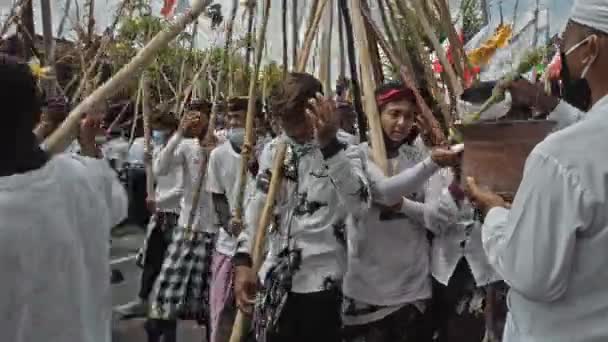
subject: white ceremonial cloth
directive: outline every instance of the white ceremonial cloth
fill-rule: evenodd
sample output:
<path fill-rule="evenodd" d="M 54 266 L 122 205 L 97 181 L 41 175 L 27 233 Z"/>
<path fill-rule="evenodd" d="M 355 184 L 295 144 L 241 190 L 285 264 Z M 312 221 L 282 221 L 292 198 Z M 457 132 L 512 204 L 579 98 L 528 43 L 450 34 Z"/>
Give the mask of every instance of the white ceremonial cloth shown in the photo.
<path fill-rule="evenodd" d="M 552 134 L 536 147 L 527 160 L 523 179 L 510 210 L 495 207 L 487 215 L 482 233 L 483 246 L 491 264 L 511 288 L 508 298 L 509 314 L 503 340 L 509 342 L 591 342 L 608 341 L 608 262 L 608 164 L 606 135 L 608 131 L 608 97 L 604 97 L 576 124 Z"/>

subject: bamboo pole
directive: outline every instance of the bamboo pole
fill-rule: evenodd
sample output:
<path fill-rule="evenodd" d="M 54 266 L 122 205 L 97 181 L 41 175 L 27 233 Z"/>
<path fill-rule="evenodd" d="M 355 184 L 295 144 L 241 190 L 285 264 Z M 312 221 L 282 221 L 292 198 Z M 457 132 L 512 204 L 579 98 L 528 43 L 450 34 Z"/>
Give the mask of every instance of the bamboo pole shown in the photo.
<path fill-rule="evenodd" d="M 344 25 L 346 36 L 347 49 L 351 78 L 351 88 L 353 96 L 353 102 L 354 108 L 357 114 L 360 141 L 363 142 L 367 141 L 367 120 L 363 108 L 357 68 L 357 62 L 355 54 L 355 42 L 351 17 L 349 12 L 347 0 L 339 0 L 338 6 L 339 5 Z"/>
<path fill-rule="evenodd" d="M 431 139 L 434 146 L 443 145 L 447 142 L 447 140 L 439 123 L 434 116 L 431 110 L 421 95 L 414 80 L 413 74 L 413 70 L 409 69 L 399 61 L 399 58 L 391 47 L 389 42 L 383 37 L 379 27 L 375 23 L 371 17 L 371 13 L 363 11 L 364 18 L 375 35 L 379 43 L 385 52 L 392 64 L 398 67 L 400 76 L 404 84 L 413 91 L 416 100 L 420 107 L 423 121 L 427 127 L 431 134 Z"/>
<path fill-rule="evenodd" d="M 364 104 L 370 130 L 370 137 L 372 152 L 372 159 L 384 174 L 387 175 L 388 169 L 388 164 L 386 156 L 386 151 L 378 109 L 374 94 L 375 88 L 371 67 L 370 54 L 368 47 L 367 31 L 362 13 L 362 7 L 361 0 L 351 0 L 353 26 L 357 39 L 360 59 L 361 75 L 365 100 Z"/>
<path fill-rule="evenodd" d="M 145 151 L 144 158 L 144 163 L 146 175 L 146 185 L 147 197 L 151 199 L 155 199 L 154 183 L 154 176 L 152 162 L 151 132 L 150 124 L 151 118 L 150 98 L 151 94 L 149 82 L 147 75 L 144 73 L 141 80 L 142 86 L 143 123 L 144 135 L 144 147 Z"/>
<path fill-rule="evenodd" d="M 248 103 L 246 119 L 244 144 L 241 149 L 241 159 L 238 189 L 236 200 L 236 205 L 234 217 L 236 221 L 242 222 L 243 210 L 243 201 L 247 178 L 248 165 L 253 149 L 255 143 L 254 120 L 257 110 L 256 102 L 257 96 L 257 88 L 258 86 L 257 77 L 252 77 L 250 81 Z M 259 73 L 265 42 L 268 21 L 271 3 L 271 0 L 265 0 L 264 13 L 257 39 L 256 46 L 256 56 L 253 75 L 258 75 Z"/>
<path fill-rule="evenodd" d="M 342 12 L 339 7 L 339 2 L 337 3 L 338 9 L 337 8 L 338 18 L 338 25 L 339 47 L 339 79 L 344 79 L 346 74 L 345 69 L 346 71 L 346 57 L 344 43 L 344 23 L 342 17 Z"/>
<path fill-rule="evenodd" d="M 283 165 L 287 148 L 286 143 L 280 143 L 277 148 L 274 158 L 273 165 L 271 172 L 272 176 L 270 181 L 268 195 L 257 226 L 254 243 L 252 249 L 252 269 L 255 275 L 259 270 L 263 262 L 263 244 L 266 237 L 267 228 L 270 223 L 273 216 L 274 205 L 283 179 Z M 250 318 L 245 315 L 240 309 L 237 313 L 230 340 L 230 342 L 242 342 L 250 325 Z"/>
<path fill-rule="evenodd" d="M 305 71 L 306 67 L 309 57 L 311 48 L 315 37 L 318 31 L 319 24 L 325 7 L 329 0 L 316 0 L 319 1 L 318 5 L 315 9 L 317 10 L 310 14 L 314 16 L 312 18 L 309 22 L 309 26 L 307 28 L 302 48 L 300 51 L 298 63 L 296 69 L 301 72 Z"/>
<path fill-rule="evenodd" d="M 259 73 L 265 43 L 267 27 L 271 5 L 271 0 L 265 0 L 263 16 L 256 43 L 256 57 L 253 74 L 250 80 L 249 94 L 244 143 L 241 149 L 241 156 L 240 173 L 234 218 L 235 222 L 242 222 L 243 218 L 243 201 L 247 178 L 248 164 L 252 154 L 255 141 L 254 130 L 254 120 L 257 110 L 256 101 L 257 93 L 256 89 L 257 85 L 257 76 Z M 274 204 L 274 198 L 281 182 L 282 174 L 282 167 L 285 151 L 285 147 L 283 147 L 283 151 L 279 151 L 275 157 L 275 162 L 273 168 L 273 174 L 270 186 L 270 190 L 274 193 L 269 193 L 262 216 L 268 220 Z M 242 311 L 238 310 L 229 342 L 241 342 L 247 331 L 250 324 L 250 318 L 245 316 Z M 258 235 L 262 235 L 266 228 L 262 228 L 262 221 L 261 220 L 257 230 L 256 239 L 256 244 L 251 252 L 256 261 L 257 261 L 262 253 L 261 244 L 258 245 Z M 254 264 L 254 270 L 256 273 L 259 268 L 258 264 Z"/>
<path fill-rule="evenodd" d="M 43 34 L 45 54 L 45 59 L 44 64 L 53 70 L 53 75 L 56 75 L 54 49 L 54 40 L 52 30 L 52 15 L 51 11 L 50 0 L 41 0 L 41 12 L 43 28 Z M 55 78 L 57 76 L 53 76 L 50 80 L 45 80 L 45 90 L 48 97 L 53 97 L 56 95 Z"/>
<path fill-rule="evenodd" d="M 248 67 L 250 63 L 250 58 L 253 48 L 253 25 L 255 14 L 256 4 L 256 0 L 249 0 L 247 3 L 247 9 L 249 13 L 248 17 L 247 28 L 247 42 L 245 64 Z"/>
<path fill-rule="evenodd" d="M 299 40 L 298 41 L 299 34 L 298 5 L 298 0 L 292 0 L 291 15 L 292 13 L 292 69 L 296 69 L 297 65 Z"/>
<path fill-rule="evenodd" d="M 166 29 L 157 34 L 145 47 L 141 49 L 135 57 L 126 65 L 117 72 L 114 76 L 85 99 L 72 111 L 60 127 L 45 142 L 49 152 L 54 153 L 60 153 L 69 145 L 74 138 L 81 118 L 89 109 L 99 102 L 103 101 L 122 89 L 128 82 L 128 81 L 142 72 L 145 67 L 153 61 L 157 52 L 164 47 L 180 33 L 187 25 L 195 20 L 211 2 L 211 0 L 196 0 L 189 11 L 182 15 Z"/>
<path fill-rule="evenodd" d="M 465 81 L 464 76 L 464 71 L 467 64 L 466 55 L 461 41 L 452 23 L 449 7 L 445 0 L 435 0 L 435 3 L 438 9 L 440 17 L 440 22 L 442 22 L 444 28 L 447 32 L 453 58 L 453 63 L 455 66 L 455 70 L 457 74 L 461 79 L 463 86 Z"/>
<path fill-rule="evenodd" d="M 373 73 L 373 78 L 375 82 L 375 86 L 374 88 L 384 83 L 384 74 L 377 42 L 373 34 L 370 33 L 371 29 L 364 20 L 365 29 L 371 65 L 371 69 Z M 369 11 L 369 7 L 368 0 L 361 0 L 361 11 Z"/>
<path fill-rule="evenodd" d="M 413 5 L 420 23 L 424 31 L 431 43 L 447 76 L 447 81 L 448 85 L 451 90 L 452 96 L 457 97 L 461 95 L 463 91 L 462 84 L 458 80 L 455 72 L 451 65 L 447 59 L 446 53 L 429 23 L 424 11 L 421 0 L 406 0 Z"/>
<path fill-rule="evenodd" d="M 281 15 L 282 13 L 282 27 L 283 35 L 282 33 L 283 45 L 283 56 L 282 54 L 283 62 L 283 80 L 287 75 L 289 69 L 288 64 L 288 43 L 287 20 L 287 0 L 282 0 Z"/>
<path fill-rule="evenodd" d="M 408 51 L 405 44 L 402 44 L 402 41 L 398 39 L 396 34 L 392 36 L 395 40 L 395 44 L 391 46 L 398 51 L 398 55 L 402 58 L 402 61 L 406 67 L 410 70 L 414 70 L 411 53 L 415 53 Z M 396 33 L 398 29 L 397 26 L 398 21 L 392 1 L 386 1 L 386 7 L 390 20 L 387 20 L 389 29 L 392 25 Z M 413 45 L 420 48 L 417 43 Z M 428 93 L 434 94 L 433 90 Z M 408 32 L 403 32 L 406 36 Z M 401 15 L 405 17 L 405 13 Z M 410 29 L 406 27 L 406 31 Z M 416 77 L 414 80 L 417 81 Z M 381 0 L 379 1 L 385 1 Z"/>
<path fill-rule="evenodd" d="M 323 23 L 323 30 L 321 39 L 320 62 L 320 67 L 319 78 L 323 85 L 326 93 L 329 94 L 331 87 L 331 61 L 332 57 L 331 50 L 333 23 L 333 6 L 330 5 L 324 14 Z"/>

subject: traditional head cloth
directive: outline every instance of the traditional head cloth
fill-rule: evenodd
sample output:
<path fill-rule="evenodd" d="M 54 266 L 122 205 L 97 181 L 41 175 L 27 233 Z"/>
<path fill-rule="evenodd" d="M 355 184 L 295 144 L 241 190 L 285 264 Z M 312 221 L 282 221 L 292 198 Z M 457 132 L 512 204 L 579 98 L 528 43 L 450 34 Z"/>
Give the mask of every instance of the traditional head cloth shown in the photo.
<path fill-rule="evenodd" d="M 413 91 L 409 87 L 404 86 L 397 88 L 389 88 L 385 90 L 376 92 L 376 99 L 378 107 L 382 107 L 390 102 L 397 101 L 405 99 L 412 102 L 417 105 L 416 98 Z"/>
<path fill-rule="evenodd" d="M 570 19 L 575 22 L 603 32 L 608 33 L 608 2 L 605 0 L 575 0 Z"/>
<path fill-rule="evenodd" d="M 211 109 L 211 103 L 207 101 L 203 100 L 192 100 L 187 104 L 186 108 L 189 110 L 198 111 L 204 113 L 210 113 Z"/>

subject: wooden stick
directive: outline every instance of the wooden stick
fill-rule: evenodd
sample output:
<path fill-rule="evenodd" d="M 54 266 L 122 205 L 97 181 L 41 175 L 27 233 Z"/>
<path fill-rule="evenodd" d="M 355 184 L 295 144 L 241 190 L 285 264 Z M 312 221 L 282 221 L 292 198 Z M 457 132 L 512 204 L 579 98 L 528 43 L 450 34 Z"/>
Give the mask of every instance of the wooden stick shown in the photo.
<path fill-rule="evenodd" d="M 431 134 L 432 140 L 434 145 L 443 145 L 447 140 L 439 123 L 434 116 L 431 110 L 421 95 L 415 82 L 413 76 L 413 71 L 406 68 L 406 66 L 401 63 L 397 55 L 391 48 L 389 44 L 383 36 L 380 30 L 371 17 L 370 13 L 364 10 L 362 14 L 372 31 L 376 36 L 376 38 L 392 64 L 398 67 L 400 71 L 400 76 L 404 84 L 413 91 L 417 102 L 421 108 L 421 115 L 425 124 L 426 124 Z"/>
<path fill-rule="evenodd" d="M 296 69 L 300 72 L 305 72 L 309 57 L 311 48 L 315 37 L 317 33 L 320 21 L 322 17 L 323 11 L 328 1 L 329 0 L 317 0 L 320 1 L 313 15 L 315 15 L 309 23 L 310 26 L 307 29 L 304 42 L 302 48 L 300 52 L 298 63 Z"/>
<path fill-rule="evenodd" d="M 368 48 L 368 42 L 364 19 L 362 13 L 361 0 L 351 0 L 353 26 L 357 39 L 359 51 L 361 71 L 361 76 L 365 100 L 364 104 L 370 130 L 370 137 L 372 152 L 372 159 L 386 176 L 388 172 L 388 166 L 382 128 L 376 100 L 374 95 L 375 91 L 375 85 L 372 74 L 370 56 Z"/>
<path fill-rule="evenodd" d="M 72 111 L 60 127 L 49 137 L 45 143 L 50 153 L 60 153 L 69 145 L 74 138 L 81 119 L 84 114 L 97 103 L 107 99 L 127 85 L 128 81 L 142 72 L 144 68 L 154 60 L 155 55 L 180 33 L 190 23 L 196 19 L 211 2 L 211 0 L 196 0 L 189 11 L 180 17 L 168 28 L 159 33 L 143 48 L 138 53 L 131 61 L 117 72 L 113 77 L 100 87 L 98 88 Z"/>
<path fill-rule="evenodd" d="M 255 275 L 258 272 L 263 262 L 263 246 L 266 236 L 267 228 L 270 223 L 273 216 L 275 201 L 279 192 L 283 177 L 283 165 L 287 148 L 286 143 L 280 143 L 277 148 L 274 158 L 269 189 L 266 201 L 256 229 L 255 238 L 251 253 L 252 257 L 252 269 Z M 240 309 L 237 313 L 230 340 L 230 342 L 242 342 L 250 325 L 250 317 L 245 316 Z"/>

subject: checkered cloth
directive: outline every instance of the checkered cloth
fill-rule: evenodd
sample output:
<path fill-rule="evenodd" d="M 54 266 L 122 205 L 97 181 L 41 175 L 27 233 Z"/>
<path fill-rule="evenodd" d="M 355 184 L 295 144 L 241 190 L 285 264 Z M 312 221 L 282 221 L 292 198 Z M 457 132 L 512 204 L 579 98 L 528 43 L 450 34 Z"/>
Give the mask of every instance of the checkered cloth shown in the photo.
<path fill-rule="evenodd" d="M 171 320 L 175 319 L 196 320 L 202 323 L 208 321 L 208 286 L 211 258 L 216 235 L 205 232 L 188 231 L 182 227 L 176 227 L 173 234 L 173 240 L 168 249 L 159 275 L 155 283 L 151 296 L 149 317 L 155 319 Z"/>

